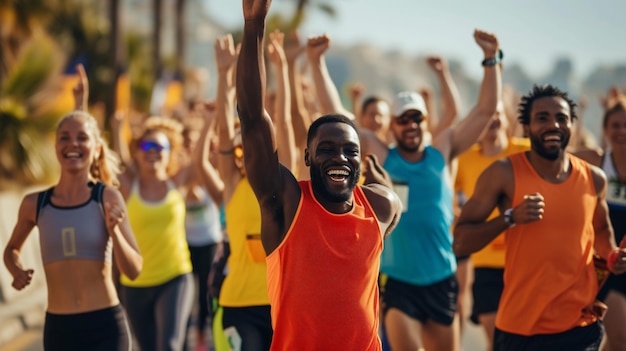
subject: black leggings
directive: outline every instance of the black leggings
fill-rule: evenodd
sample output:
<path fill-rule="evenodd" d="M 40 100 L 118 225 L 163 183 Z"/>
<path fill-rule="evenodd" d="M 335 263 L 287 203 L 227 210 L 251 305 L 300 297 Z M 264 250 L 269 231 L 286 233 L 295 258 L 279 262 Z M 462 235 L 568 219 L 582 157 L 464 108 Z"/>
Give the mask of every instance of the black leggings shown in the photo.
<path fill-rule="evenodd" d="M 271 343 L 273 334 L 271 322 L 270 307 L 268 304 L 263 306 L 237 307 L 223 307 L 223 314 L 222 323 L 225 335 L 228 339 L 234 351 L 265 351 L 269 350 Z"/>
<path fill-rule="evenodd" d="M 213 315 L 212 306 L 209 302 L 208 289 L 208 279 L 211 268 L 212 262 L 216 252 L 218 244 L 210 244 L 203 246 L 189 246 L 191 260 L 193 267 L 193 271 L 198 280 L 198 284 L 197 288 L 198 294 L 198 304 L 199 308 L 198 313 L 198 329 L 204 331 L 207 324 L 207 318 Z"/>
<path fill-rule="evenodd" d="M 114 351 L 131 351 L 131 337 L 129 325 L 121 304 L 113 307 L 83 313 L 63 315 L 59 314 L 46 313 L 43 337 L 44 350 L 49 351 L 71 351 L 75 350 Z"/>
<path fill-rule="evenodd" d="M 142 351 L 165 350 L 183 350 L 183 345 L 186 338 L 187 324 L 193 304 L 193 275 L 189 273 L 177 277 L 159 286 L 141 288 L 122 286 L 121 291 L 122 300 L 128 314 L 132 329 Z"/>

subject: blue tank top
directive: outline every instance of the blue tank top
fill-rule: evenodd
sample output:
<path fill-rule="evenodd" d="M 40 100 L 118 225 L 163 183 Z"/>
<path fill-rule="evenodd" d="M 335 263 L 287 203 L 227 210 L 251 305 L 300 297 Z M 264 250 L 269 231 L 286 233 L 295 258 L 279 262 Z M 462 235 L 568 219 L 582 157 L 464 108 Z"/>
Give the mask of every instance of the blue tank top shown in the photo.
<path fill-rule="evenodd" d="M 426 146 L 423 159 L 418 162 L 411 163 L 402 158 L 396 148 L 391 149 L 384 164 L 384 168 L 388 172 L 394 183 L 394 189 L 404 205 L 404 211 L 397 226 L 385 242 L 381 260 L 381 271 L 394 279 L 420 286 L 430 285 L 451 276 L 456 270 L 456 260 L 452 248 L 452 237 L 450 231 L 453 218 L 452 201 L 452 183 L 449 170 L 441 153 L 431 146 Z"/>
<path fill-rule="evenodd" d="M 607 150 L 603 156 L 601 167 L 605 173 L 607 178 L 607 202 L 609 209 L 609 214 L 614 231 L 616 242 L 619 243 L 626 232 L 626 183 L 620 181 L 619 175 L 614 165 L 612 155 L 610 150 Z"/>
<path fill-rule="evenodd" d="M 39 193 L 36 218 L 36 222 L 39 229 L 39 240 L 43 264 L 49 263 L 60 260 L 75 259 L 85 259 L 102 261 L 110 263 L 112 254 L 112 242 L 106 228 L 102 205 L 102 193 L 104 189 L 104 184 L 98 182 L 92 188 L 91 198 L 85 203 L 77 206 L 65 207 L 56 206 L 50 201 L 54 188 Z"/>

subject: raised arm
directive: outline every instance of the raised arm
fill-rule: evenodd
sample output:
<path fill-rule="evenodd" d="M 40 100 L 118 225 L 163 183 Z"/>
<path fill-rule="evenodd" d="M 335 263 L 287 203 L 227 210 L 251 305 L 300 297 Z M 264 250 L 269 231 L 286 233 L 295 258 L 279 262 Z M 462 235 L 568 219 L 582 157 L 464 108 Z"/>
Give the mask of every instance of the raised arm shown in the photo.
<path fill-rule="evenodd" d="M 223 199 L 226 204 L 228 202 L 241 178 L 241 173 L 235 161 L 234 149 L 235 143 L 235 97 L 234 74 L 235 64 L 238 58 L 238 53 L 233 41 L 232 35 L 229 34 L 224 36 L 216 38 L 214 48 L 218 74 L 215 111 L 218 135 L 218 159 L 217 163 L 220 177 L 224 182 L 224 188 Z"/>
<path fill-rule="evenodd" d="M 74 102 L 74 110 L 80 110 L 87 111 L 89 92 L 89 87 L 88 78 L 85 70 L 83 64 L 77 64 L 76 68 L 78 75 L 78 80 L 76 84 L 73 88 Z"/>
<path fill-rule="evenodd" d="M 288 67 L 285 53 L 283 45 L 284 39 L 284 34 L 276 30 L 270 34 L 270 41 L 267 47 L 268 56 L 275 69 L 277 85 L 276 96 L 273 119 L 274 125 L 276 127 L 278 158 L 281 163 L 293 172 L 296 170 L 296 156 L 297 152 L 296 147 L 292 122 L 291 109 L 291 94 L 289 86 Z"/>
<path fill-rule="evenodd" d="M 496 61 L 496 64 L 488 65 L 484 65 L 484 74 L 477 103 L 472 109 L 466 117 L 448 131 L 443 131 L 433 143 L 444 155 L 448 161 L 456 157 L 465 151 L 476 142 L 491 119 L 496 110 L 498 100 L 501 94 L 501 81 L 500 68 Z M 474 38 L 476 42 L 482 50 L 485 59 L 494 59 L 497 55 L 499 51 L 499 46 L 497 37 L 493 34 L 479 30 L 474 31 Z"/>
<path fill-rule="evenodd" d="M 322 114 L 326 114 L 337 113 L 342 114 L 354 120 L 355 118 L 353 114 L 345 109 L 341 102 L 340 96 L 336 87 L 328 71 L 325 60 L 324 54 L 330 46 L 330 38 L 326 34 L 309 38 L 306 49 L 308 61 L 310 65 L 313 80 Z"/>
<path fill-rule="evenodd" d="M 260 205 L 262 218 L 261 237 L 266 253 L 272 252 L 281 242 L 293 218 L 301 194 L 296 179 L 278 160 L 277 149 L 273 125 L 264 108 L 265 92 L 265 69 L 263 57 L 263 39 L 265 27 L 265 20 L 270 4 L 270 0 L 243 0 L 244 20 L 245 20 L 241 50 L 237 64 L 236 83 L 239 116 L 241 123 L 245 170 L 251 186 Z"/>
<path fill-rule="evenodd" d="M 208 103 L 204 103 L 202 114 L 204 117 L 204 124 L 197 145 L 193 151 L 192 159 L 193 165 L 200 180 L 211 197 L 216 204 L 221 204 L 223 200 L 224 184 L 217 170 L 213 165 L 210 159 L 210 143 L 216 126 L 215 113 L 215 106 Z"/>
<path fill-rule="evenodd" d="M 437 56 L 432 56 L 427 58 L 427 63 L 433 71 L 438 79 L 441 91 L 441 98 L 442 108 L 435 125 L 430 125 L 430 131 L 434 139 L 444 130 L 452 126 L 458 117 L 460 109 L 460 98 L 459 93 L 450 73 L 448 63 L 443 57 Z"/>

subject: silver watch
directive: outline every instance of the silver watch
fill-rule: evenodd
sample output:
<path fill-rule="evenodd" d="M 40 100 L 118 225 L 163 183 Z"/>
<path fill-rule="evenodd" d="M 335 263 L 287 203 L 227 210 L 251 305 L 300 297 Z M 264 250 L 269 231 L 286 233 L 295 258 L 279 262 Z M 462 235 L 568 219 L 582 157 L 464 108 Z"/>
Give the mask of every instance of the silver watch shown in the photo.
<path fill-rule="evenodd" d="M 516 225 L 513 218 L 513 208 L 508 208 L 510 209 L 505 210 L 503 216 L 504 216 L 504 220 L 505 222 L 508 226 L 510 228 Z"/>

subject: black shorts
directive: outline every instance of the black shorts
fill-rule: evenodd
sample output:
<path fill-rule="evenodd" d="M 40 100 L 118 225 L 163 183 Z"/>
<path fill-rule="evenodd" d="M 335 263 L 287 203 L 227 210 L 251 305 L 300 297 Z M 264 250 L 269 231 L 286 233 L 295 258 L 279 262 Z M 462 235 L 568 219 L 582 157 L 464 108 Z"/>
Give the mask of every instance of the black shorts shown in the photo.
<path fill-rule="evenodd" d="M 525 351 L 529 350 L 538 351 L 552 351 L 556 350 L 579 351 L 597 351 L 602 340 L 604 328 L 601 320 L 586 327 L 577 327 L 558 334 L 546 334 L 527 336 L 509 333 L 496 329 L 494 336 L 494 351 Z"/>
<path fill-rule="evenodd" d="M 385 285 L 383 295 L 383 313 L 385 314 L 389 309 L 395 308 L 424 324 L 429 319 L 435 322 L 444 325 L 451 325 L 454 320 L 457 308 L 458 286 L 455 274 L 439 282 L 426 286 L 419 286 L 402 282 L 389 277 Z"/>
<path fill-rule="evenodd" d="M 465 255 L 461 256 L 455 256 L 456 261 L 457 263 L 465 261 L 469 259 L 470 257 L 470 255 Z"/>
<path fill-rule="evenodd" d="M 44 349 L 48 351 L 60 350 L 65 351 L 75 350 L 79 351 L 86 350 L 109 351 L 122 350 L 126 351 L 130 349 L 131 341 L 130 328 L 124 311 L 120 304 L 109 308 L 77 314 L 58 314 L 46 313 L 43 336 Z"/>
<path fill-rule="evenodd" d="M 470 320 L 476 324 L 479 324 L 479 316 L 482 314 L 497 312 L 504 285 L 503 276 L 504 272 L 504 268 L 475 268 L 474 273 L 474 282 L 472 288 L 473 299 L 472 312 L 470 318 Z"/>
<path fill-rule="evenodd" d="M 602 288 L 597 295 L 597 299 L 601 301 L 605 301 L 609 291 L 615 291 L 621 294 L 626 297 L 626 274 L 616 275 L 610 274 Z"/>
<path fill-rule="evenodd" d="M 261 306 L 235 307 L 223 307 L 222 325 L 226 336 L 232 342 L 232 338 L 242 341 L 239 350 L 252 351 L 260 351 L 269 350 L 272 341 L 273 333 L 271 322 L 271 314 L 269 305 L 263 305 Z"/>

